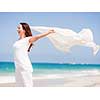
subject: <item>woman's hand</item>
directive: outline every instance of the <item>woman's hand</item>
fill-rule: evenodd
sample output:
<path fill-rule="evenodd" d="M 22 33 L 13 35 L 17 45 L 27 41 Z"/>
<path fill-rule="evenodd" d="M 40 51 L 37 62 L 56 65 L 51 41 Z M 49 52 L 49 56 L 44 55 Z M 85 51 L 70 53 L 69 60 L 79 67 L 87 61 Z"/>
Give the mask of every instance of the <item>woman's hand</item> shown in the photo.
<path fill-rule="evenodd" d="M 52 29 L 51 28 L 48 32 L 49 34 L 54 33 L 56 32 Z"/>

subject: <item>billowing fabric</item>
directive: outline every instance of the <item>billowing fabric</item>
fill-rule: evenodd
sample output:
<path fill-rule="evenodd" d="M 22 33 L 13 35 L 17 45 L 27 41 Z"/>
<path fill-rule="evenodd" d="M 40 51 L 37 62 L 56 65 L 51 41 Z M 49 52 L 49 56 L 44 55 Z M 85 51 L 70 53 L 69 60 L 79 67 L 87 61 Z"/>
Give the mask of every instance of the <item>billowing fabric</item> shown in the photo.
<path fill-rule="evenodd" d="M 89 29 L 83 29 L 78 33 L 77 33 L 74 31 L 70 29 L 67 29 L 55 27 L 51 27 L 37 26 L 31 26 L 31 30 L 34 31 L 36 31 L 42 33 L 46 32 L 51 29 L 54 29 L 55 33 L 51 34 L 50 34 L 47 36 L 54 46 L 59 50 L 65 52 L 69 52 L 71 48 L 71 47 L 76 46 L 80 46 L 78 45 L 82 46 L 91 47 L 93 50 L 93 54 L 96 55 L 100 48 L 100 46 L 96 44 L 93 40 L 93 34 L 91 30 Z"/>

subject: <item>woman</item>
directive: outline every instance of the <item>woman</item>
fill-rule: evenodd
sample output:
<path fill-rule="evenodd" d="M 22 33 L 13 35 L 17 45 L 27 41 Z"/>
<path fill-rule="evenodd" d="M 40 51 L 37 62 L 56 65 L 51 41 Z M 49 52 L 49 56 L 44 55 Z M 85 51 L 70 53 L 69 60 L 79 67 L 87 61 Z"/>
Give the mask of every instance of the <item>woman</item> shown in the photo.
<path fill-rule="evenodd" d="M 45 33 L 40 34 L 35 36 L 32 36 L 31 30 L 28 24 L 26 23 L 19 23 L 21 24 L 17 27 L 17 31 L 19 35 L 19 37 L 20 37 L 18 41 L 15 42 L 13 46 L 14 46 L 14 60 L 16 71 L 15 69 L 15 74 L 16 86 L 21 87 L 31 87 L 33 86 L 32 77 L 32 71 L 33 73 L 32 65 L 28 56 L 28 52 L 30 52 L 30 50 L 33 44 L 31 43 L 33 43 L 41 38 L 42 38 L 52 33 L 54 33 L 54 30 L 50 30 Z"/>

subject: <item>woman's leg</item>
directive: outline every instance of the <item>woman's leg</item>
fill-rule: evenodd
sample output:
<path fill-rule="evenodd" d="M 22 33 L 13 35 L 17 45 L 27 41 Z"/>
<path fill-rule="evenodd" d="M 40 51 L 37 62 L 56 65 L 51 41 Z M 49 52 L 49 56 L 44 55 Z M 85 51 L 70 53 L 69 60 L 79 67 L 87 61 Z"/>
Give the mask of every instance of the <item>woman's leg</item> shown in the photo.
<path fill-rule="evenodd" d="M 24 70 L 23 71 L 18 69 L 16 69 L 15 77 L 16 81 L 16 86 L 19 87 L 33 87 L 32 74 L 32 72 Z"/>
<path fill-rule="evenodd" d="M 23 83 L 24 87 L 33 87 L 32 72 L 28 71 L 23 71 L 21 72 L 23 79 Z"/>

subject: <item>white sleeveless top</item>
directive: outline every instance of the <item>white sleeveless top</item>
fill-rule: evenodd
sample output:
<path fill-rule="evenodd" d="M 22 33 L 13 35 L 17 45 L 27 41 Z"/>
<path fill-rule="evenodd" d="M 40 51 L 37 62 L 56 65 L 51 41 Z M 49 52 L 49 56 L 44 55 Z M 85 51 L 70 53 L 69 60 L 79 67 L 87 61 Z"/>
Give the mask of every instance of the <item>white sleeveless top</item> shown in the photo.
<path fill-rule="evenodd" d="M 32 37 L 30 36 L 31 37 L 26 37 L 15 42 L 13 46 L 14 48 L 14 58 L 15 68 L 20 70 L 24 70 L 33 72 L 33 70 L 31 62 L 28 55 L 28 49 L 30 45 L 29 43 L 29 39 Z"/>

